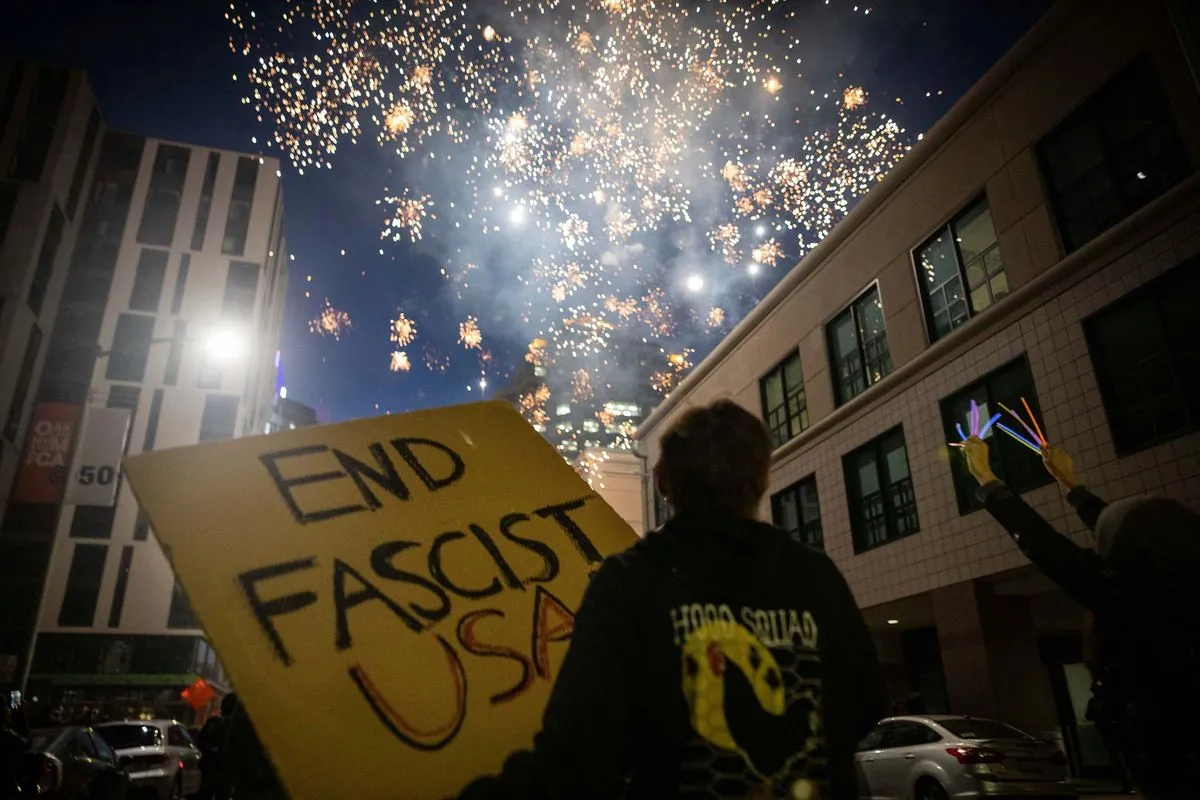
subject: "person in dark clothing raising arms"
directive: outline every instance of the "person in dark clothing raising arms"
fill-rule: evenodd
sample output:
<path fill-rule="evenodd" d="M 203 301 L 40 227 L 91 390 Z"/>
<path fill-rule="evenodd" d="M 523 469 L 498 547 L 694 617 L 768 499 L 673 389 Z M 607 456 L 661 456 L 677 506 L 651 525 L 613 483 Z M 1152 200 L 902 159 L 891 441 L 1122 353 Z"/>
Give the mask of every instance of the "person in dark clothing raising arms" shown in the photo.
<path fill-rule="evenodd" d="M 1073 463 L 1065 451 L 1048 445 L 1042 455 L 1047 469 L 1068 492 L 1067 499 L 1097 539 L 1096 550 L 1084 548 L 1062 535 L 992 474 L 987 444 L 975 436 L 961 444 L 968 468 L 980 485 L 978 495 L 991 515 L 1006 529 L 1033 564 L 1094 617 L 1091 667 L 1104 692 L 1099 699 L 1126 765 L 1145 800 L 1180 800 L 1197 797 L 1195 783 L 1200 772 L 1200 737 L 1194 724 L 1200 710 L 1194 679 L 1200 672 L 1200 594 L 1195 583 L 1200 571 L 1200 513 L 1167 498 L 1137 497 L 1106 504 L 1076 480 Z"/>
<path fill-rule="evenodd" d="M 730 400 L 686 411 L 663 437 L 654 477 L 676 516 L 629 550 L 608 559 L 594 575 L 577 614 L 573 636 L 532 750 L 511 754 L 500 775 L 475 781 L 460 796 L 461 800 L 500 798 L 788 798 L 792 800 L 852 800 L 858 796 L 853 758 L 859 740 L 885 712 L 885 690 L 872 639 L 843 575 L 826 555 L 755 519 L 768 484 L 771 444 L 762 422 Z"/>

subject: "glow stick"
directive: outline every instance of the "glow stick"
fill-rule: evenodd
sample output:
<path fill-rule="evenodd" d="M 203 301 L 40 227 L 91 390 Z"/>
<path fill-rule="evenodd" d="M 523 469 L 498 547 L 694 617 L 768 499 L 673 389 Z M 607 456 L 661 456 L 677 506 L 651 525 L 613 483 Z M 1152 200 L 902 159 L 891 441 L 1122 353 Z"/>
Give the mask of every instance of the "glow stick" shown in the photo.
<path fill-rule="evenodd" d="M 1038 422 L 1025 399 L 1022 396 L 1021 401 L 1031 421 L 1037 432 L 1038 439 L 1043 447 L 1046 445 L 1047 441 L 1041 430 Z"/>
<path fill-rule="evenodd" d="M 968 437 L 964 431 L 961 423 L 956 423 L 956 429 L 961 441 L 966 441 Z"/>
<path fill-rule="evenodd" d="M 1031 442 L 1002 423 L 999 423 L 995 426 L 1019 442 L 1040 455 L 1043 451 Z"/>
<path fill-rule="evenodd" d="M 1001 403 L 999 404 L 1001 408 L 1019 422 L 1020 422 L 1032 439 L 1041 441 L 1031 427 L 1015 412 Z"/>
<path fill-rule="evenodd" d="M 975 400 L 972 400 L 970 410 L 969 425 L 972 436 L 979 436 L 979 409 Z"/>
<path fill-rule="evenodd" d="M 1001 418 L 1001 414 L 997 413 L 989 419 L 987 423 L 983 427 L 979 434 L 979 438 L 983 439 L 988 435 L 992 428 Z"/>

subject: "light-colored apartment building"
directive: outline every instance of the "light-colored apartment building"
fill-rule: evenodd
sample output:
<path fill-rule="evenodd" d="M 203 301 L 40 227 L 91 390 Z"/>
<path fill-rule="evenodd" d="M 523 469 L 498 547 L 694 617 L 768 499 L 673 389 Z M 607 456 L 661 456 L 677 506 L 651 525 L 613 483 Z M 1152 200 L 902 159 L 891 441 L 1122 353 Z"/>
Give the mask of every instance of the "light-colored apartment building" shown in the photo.
<path fill-rule="evenodd" d="M 729 396 L 764 418 L 776 444 L 764 516 L 829 554 L 846 575 L 875 632 L 896 707 L 999 717 L 1037 734 L 1061 734 L 1076 774 L 1103 773 L 1107 763 L 1100 741 L 1084 716 L 1090 681 L 1081 659 L 1081 609 L 1030 566 L 1006 533 L 978 506 L 960 456 L 947 446 L 975 400 L 988 413 L 1027 400 L 1051 440 L 1070 451 L 1083 480 L 1104 498 L 1157 493 L 1200 507 L 1200 93 L 1197 88 L 1195 3 L 1062 0 L 981 79 L 821 245 L 803 260 L 642 425 L 638 438 L 652 468 L 661 434 L 688 407 Z M 1034 454 L 1007 436 L 991 435 L 997 473 L 1061 531 L 1086 548 L 1094 543 Z M 646 480 L 647 518 L 660 521 L 670 512 Z"/>
<path fill-rule="evenodd" d="M 5 486 L 0 561 L 18 551 L 26 568 L 0 578 L 0 591 L 27 610 L 38 609 L 36 646 L 28 666 L 22 656 L 19 674 L 28 676 L 28 693 L 72 710 L 86 706 L 113 715 L 154 713 L 186 716 L 178 690 L 200 676 L 221 688 L 225 677 L 128 486 L 109 472 L 115 503 L 71 504 L 72 482 L 100 482 L 82 471 L 88 448 L 107 441 L 128 454 L 266 432 L 276 403 L 276 359 L 287 276 L 279 163 L 273 159 L 108 131 L 102 134 L 52 333 L 46 337 L 44 362 L 32 382 L 31 426 L 57 426 L 76 457 L 65 478 L 44 460 L 25 458 L 17 475 Z M 28 436 L 23 452 L 32 454 L 39 445 Z"/>

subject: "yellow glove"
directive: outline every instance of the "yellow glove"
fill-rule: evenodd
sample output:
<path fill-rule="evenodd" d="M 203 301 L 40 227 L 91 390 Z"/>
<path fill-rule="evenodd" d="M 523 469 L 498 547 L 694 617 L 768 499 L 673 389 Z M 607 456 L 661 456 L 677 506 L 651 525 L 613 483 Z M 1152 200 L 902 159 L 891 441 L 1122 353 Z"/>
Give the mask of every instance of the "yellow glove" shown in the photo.
<path fill-rule="evenodd" d="M 1064 449 L 1047 444 L 1043 451 L 1043 463 L 1052 477 L 1068 490 L 1075 488 L 1077 482 L 1072 459 Z"/>
<path fill-rule="evenodd" d="M 963 450 L 968 470 L 981 486 L 996 480 L 995 476 L 990 467 L 989 452 L 988 445 L 978 437 L 973 436 L 962 442 L 953 444 Z"/>

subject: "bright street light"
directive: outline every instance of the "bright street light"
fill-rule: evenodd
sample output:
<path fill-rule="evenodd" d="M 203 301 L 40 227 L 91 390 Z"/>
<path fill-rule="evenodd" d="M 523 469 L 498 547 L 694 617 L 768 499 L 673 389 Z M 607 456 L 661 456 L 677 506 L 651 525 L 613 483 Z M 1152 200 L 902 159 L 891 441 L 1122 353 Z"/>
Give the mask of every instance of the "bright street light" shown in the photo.
<path fill-rule="evenodd" d="M 208 334 L 205 341 L 205 348 L 207 355 L 212 361 L 227 363 L 237 360 L 244 355 L 247 348 L 246 336 L 243 332 L 233 327 L 227 326 L 215 329 Z"/>
<path fill-rule="evenodd" d="M 698 275 L 692 275 L 688 277 L 686 284 L 688 291 L 693 292 L 700 292 L 704 287 L 704 280 L 702 276 Z"/>

